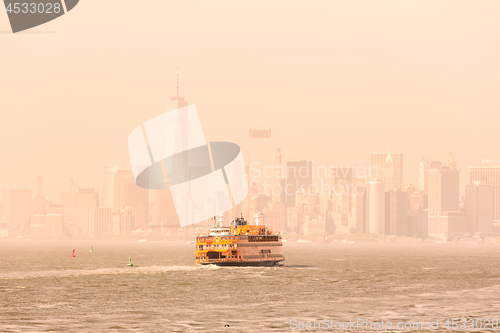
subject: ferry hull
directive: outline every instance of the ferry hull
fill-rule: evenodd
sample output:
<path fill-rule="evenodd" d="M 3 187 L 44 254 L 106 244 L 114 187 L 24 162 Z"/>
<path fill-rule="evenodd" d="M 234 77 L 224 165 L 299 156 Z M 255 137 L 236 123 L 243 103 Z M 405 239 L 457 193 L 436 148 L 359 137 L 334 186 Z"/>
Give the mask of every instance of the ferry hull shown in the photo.
<path fill-rule="evenodd" d="M 236 262 L 238 261 L 228 262 L 201 262 L 198 264 L 203 265 L 208 265 L 227 266 L 231 266 L 250 267 L 254 267 L 258 266 L 265 267 L 271 267 L 284 260 L 285 259 L 280 259 L 282 260 L 259 261 L 242 261 Z"/>

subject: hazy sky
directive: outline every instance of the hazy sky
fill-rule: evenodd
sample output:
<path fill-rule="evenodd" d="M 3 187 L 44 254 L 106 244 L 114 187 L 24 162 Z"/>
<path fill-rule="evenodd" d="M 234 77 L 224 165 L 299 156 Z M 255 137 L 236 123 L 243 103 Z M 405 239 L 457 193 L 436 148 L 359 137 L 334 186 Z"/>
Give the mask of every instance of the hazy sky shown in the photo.
<path fill-rule="evenodd" d="M 281 147 L 286 159 L 310 159 L 317 164 L 338 165 L 367 165 L 370 152 L 390 150 L 404 153 L 404 182 L 417 184 L 420 157 L 427 154 L 431 160 L 443 160 L 452 150 L 462 172 L 461 189 L 468 179 L 468 166 L 487 158 L 500 160 L 499 142 L 500 34 L 500 1 L 436 1 L 406 0 L 390 1 L 280 0 L 177 1 L 155 0 L 145 1 L 117 0 L 95 1 L 82 0 L 75 9 L 58 19 L 24 33 L 11 34 L 6 12 L 0 12 L 0 188 L 29 188 L 37 173 L 44 175 L 46 192 L 58 201 L 60 189 L 66 189 L 69 178 L 77 175 L 81 186 L 98 186 L 102 181 L 102 167 L 107 164 L 129 164 L 127 140 L 129 132 L 145 121 L 164 112 L 167 99 L 175 93 L 175 64 L 180 61 L 180 93 L 197 106 L 208 141 L 235 141 L 246 151 L 249 127 L 271 128 L 276 146 Z"/>

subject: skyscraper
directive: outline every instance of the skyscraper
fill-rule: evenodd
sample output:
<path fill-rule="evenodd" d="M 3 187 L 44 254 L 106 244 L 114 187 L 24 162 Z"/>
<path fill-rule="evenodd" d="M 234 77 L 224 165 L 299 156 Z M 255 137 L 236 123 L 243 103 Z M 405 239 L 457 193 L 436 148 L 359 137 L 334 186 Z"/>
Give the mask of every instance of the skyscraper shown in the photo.
<path fill-rule="evenodd" d="M 367 233 L 384 234 L 385 232 L 385 198 L 384 183 L 377 179 L 375 179 L 367 183 L 366 189 L 367 193 L 367 211 L 366 215 L 367 225 Z"/>
<path fill-rule="evenodd" d="M 128 167 L 124 166 L 120 166 L 116 171 L 114 175 L 113 184 L 113 197 L 114 201 L 113 208 L 115 212 L 119 212 L 122 207 L 122 206 L 120 202 L 121 196 L 121 183 L 124 179 L 128 177 L 128 178 L 132 177 L 133 179 L 133 174 L 132 172 Z"/>
<path fill-rule="evenodd" d="M 465 203 L 467 222 L 467 232 L 493 232 L 494 200 L 494 189 L 492 185 L 481 184 L 480 182 L 476 182 L 473 184 L 466 186 L 466 205 Z"/>
<path fill-rule="evenodd" d="M 135 182 L 133 175 L 128 175 L 121 181 L 120 186 L 120 211 L 123 211 L 128 208 L 135 208 L 134 215 L 134 226 L 144 229 L 146 228 L 148 223 L 149 207 L 149 190 L 139 187 Z"/>
<path fill-rule="evenodd" d="M 180 228 L 180 223 L 177 214 L 175 206 L 171 196 L 170 190 L 168 189 L 158 189 L 150 192 L 154 193 L 154 202 L 149 205 L 151 216 L 151 222 L 154 227 L 159 228 Z"/>
<path fill-rule="evenodd" d="M 429 162 L 428 157 L 422 157 L 422 159 L 419 165 L 419 190 L 426 193 L 428 189 L 428 185 L 427 176 L 428 178 L 427 171 L 429 166 Z"/>
<path fill-rule="evenodd" d="M 443 169 L 429 169 L 428 172 L 429 185 L 428 205 L 429 211 L 437 212 L 448 211 L 459 211 L 459 171 L 442 168 Z"/>
<path fill-rule="evenodd" d="M 417 206 L 417 208 L 410 208 L 408 211 L 408 236 L 411 237 L 421 238 L 424 239 L 428 237 L 428 232 L 427 228 L 428 226 L 427 222 L 428 216 L 427 212 L 421 206 Z"/>
<path fill-rule="evenodd" d="M 271 190 L 272 194 L 272 200 L 273 202 L 277 201 L 281 201 L 284 193 L 284 188 L 282 188 L 281 182 L 283 178 L 282 159 L 281 149 L 276 147 L 274 151 L 273 166 L 273 181 Z"/>
<path fill-rule="evenodd" d="M 446 165 L 450 170 L 457 170 L 457 164 L 455 160 L 454 159 L 452 152 L 450 152 L 447 158 Z"/>
<path fill-rule="evenodd" d="M 370 161 L 370 165 L 376 167 L 377 170 L 377 174 L 371 174 L 370 177 L 380 179 L 384 182 L 385 188 L 386 191 L 398 189 L 403 189 L 403 153 L 391 153 L 389 150 L 388 153 L 371 153 Z"/>
<path fill-rule="evenodd" d="M 43 176 L 41 175 L 37 175 L 36 180 L 36 185 L 33 191 L 34 199 L 33 197 L 32 205 L 31 209 L 33 214 L 37 214 L 40 213 L 45 214 L 47 210 L 48 205 L 52 203 L 51 199 L 47 198 L 43 193 Z"/>
<path fill-rule="evenodd" d="M 392 190 L 386 192 L 385 205 L 386 210 L 385 215 L 386 224 L 385 225 L 385 233 L 389 235 L 406 236 L 408 235 L 408 193 L 400 190 Z"/>
<path fill-rule="evenodd" d="M 494 221 L 494 226 L 500 226 L 500 162 L 491 161 L 487 160 L 483 160 L 482 165 L 472 166 L 470 168 L 470 184 L 474 184 L 476 182 L 493 186 Z"/>
<path fill-rule="evenodd" d="M 271 129 L 249 129 L 249 154 L 248 161 L 250 167 L 249 174 L 250 192 L 257 190 L 260 194 L 271 195 L 270 189 L 273 184 L 273 179 L 272 170 L 274 157 L 271 136 Z"/>
<path fill-rule="evenodd" d="M 73 222 L 74 220 L 74 206 L 75 184 L 73 180 L 73 179 L 70 179 L 69 184 L 69 190 L 67 191 L 62 191 L 60 195 L 60 202 L 63 204 L 64 208 L 64 222 Z"/>
<path fill-rule="evenodd" d="M 114 208 L 115 203 L 114 194 L 115 188 L 114 181 L 115 175 L 119 167 L 118 165 L 110 165 L 104 166 L 103 175 L 103 189 L 102 206 L 106 208 Z"/>
<path fill-rule="evenodd" d="M 111 208 L 99 207 L 101 208 L 90 208 L 89 213 L 89 237 L 95 237 L 103 235 L 111 235 L 114 218 L 113 209 Z"/>
<path fill-rule="evenodd" d="M 10 189 L 4 191 L 4 212 L 9 230 L 9 236 L 20 235 L 26 231 L 29 227 L 31 211 L 32 211 L 32 190 Z"/>
<path fill-rule="evenodd" d="M 180 224 L 170 189 L 167 185 L 167 189 L 157 189 L 148 191 L 146 195 L 149 202 L 149 196 L 154 197 L 154 202 L 148 205 L 147 213 L 149 218 L 149 213 L 151 213 L 151 221 L 153 226 L 161 228 L 161 231 L 164 227 L 171 228 L 176 228 L 180 226 Z M 167 112 L 169 112 L 189 105 L 189 103 L 184 97 L 180 96 L 179 89 L 179 67 L 177 63 L 176 78 L 176 89 L 175 96 L 171 97 L 169 101 L 167 101 Z M 182 142 L 188 142 L 187 137 L 187 133 L 182 133 L 184 136 Z M 186 209 L 191 211 L 188 206 Z"/>
<path fill-rule="evenodd" d="M 365 221 L 366 203 L 366 193 L 354 192 L 351 196 L 351 213 L 348 219 L 348 225 L 352 228 L 353 232 L 360 233 L 365 233 L 366 231 Z"/>
<path fill-rule="evenodd" d="M 465 215 L 459 212 L 459 170 L 453 170 L 443 166 L 441 169 L 428 169 L 428 233 L 433 236 L 440 237 L 447 232 L 460 232 L 465 231 Z"/>
<path fill-rule="evenodd" d="M 74 226 L 73 232 L 75 236 L 80 237 L 88 237 L 90 229 L 90 209 L 98 207 L 98 194 L 96 193 L 94 188 L 78 188 L 77 192 L 75 195 Z"/>
<path fill-rule="evenodd" d="M 167 103 L 167 112 L 175 110 L 183 107 L 188 106 L 188 101 L 184 99 L 186 98 L 180 96 L 179 93 L 179 67 L 177 63 L 176 78 L 176 96 L 172 97 L 171 98 Z"/>
<path fill-rule="evenodd" d="M 286 202 L 287 206 L 292 206 L 296 205 L 296 192 L 303 189 L 308 193 L 312 180 L 313 166 L 311 161 L 301 160 L 299 161 L 288 161 L 286 164 L 286 187 L 285 185 Z"/>

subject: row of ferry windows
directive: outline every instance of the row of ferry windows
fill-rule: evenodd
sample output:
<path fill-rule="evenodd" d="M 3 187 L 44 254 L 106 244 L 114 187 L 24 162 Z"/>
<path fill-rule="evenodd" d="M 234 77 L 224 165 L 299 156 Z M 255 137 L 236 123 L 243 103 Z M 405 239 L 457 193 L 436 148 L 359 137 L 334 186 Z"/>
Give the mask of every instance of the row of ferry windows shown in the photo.
<path fill-rule="evenodd" d="M 204 250 L 206 248 L 223 248 L 227 249 L 229 248 L 233 248 L 237 247 L 233 244 L 214 244 L 210 245 L 198 245 L 198 249 L 200 250 Z"/>
<path fill-rule="evenodd" d="M 278 236 L 248 236 L 248 241 L 251 242 L 265 242 L 274 241 L 278 241 Z"/>
<path fill-rule="evenodd" d="M 199 237 L 200 241 L 210 241 L 217 240 L 215 241 L 232 240 L 236 240 L 236 236 L 223 236 L 219 237 L 213 237 L 215 238 L 209 237 Z"/>

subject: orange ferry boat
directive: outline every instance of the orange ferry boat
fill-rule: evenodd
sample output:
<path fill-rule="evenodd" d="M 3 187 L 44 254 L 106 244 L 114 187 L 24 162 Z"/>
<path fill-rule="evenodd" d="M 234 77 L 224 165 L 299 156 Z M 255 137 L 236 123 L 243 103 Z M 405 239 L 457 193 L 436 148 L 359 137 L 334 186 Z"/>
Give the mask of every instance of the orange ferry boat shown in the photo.
<path fill-rule="evenodd" d="M 273 266 L 277 263 L 284 260 L 282 248 L 282 237 L 280 233 L 274 233 L 265 226 L 259 224 L 258 212 L 255 217 L 255 225 L 250 225 L 241 217 L 237 218 L 232 222 L 230 227 L 222 227 L 222 216 L 218 217 L 218 226 L 211 228 L 209 235 L 199 235 L 196 239 L 196 263 L 204 265 L 211 264 L 222 266 Z"/>

